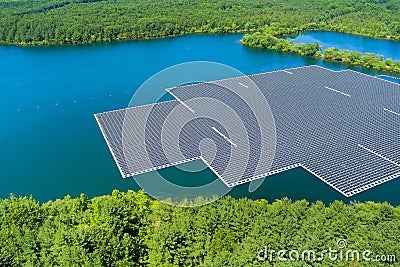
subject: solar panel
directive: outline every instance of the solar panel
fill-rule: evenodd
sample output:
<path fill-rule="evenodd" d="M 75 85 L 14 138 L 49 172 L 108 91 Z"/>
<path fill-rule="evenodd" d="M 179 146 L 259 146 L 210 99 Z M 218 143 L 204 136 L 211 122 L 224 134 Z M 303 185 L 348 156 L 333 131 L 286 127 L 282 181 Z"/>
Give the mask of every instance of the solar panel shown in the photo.
<path fill-rule="evenodd" d="M 317 66 L 302 67 L 205 83 L 200 83 L 167 89 L 176 100 L 97 114 L 96 119 L 123 177 L 127 177 L 201 158 L 227 186 L 232 187 L 297 167 L 302 167 L 347 197 L 354 195 L 400 176 L 400 85 L 389 81 L 350 70 L 334 71 Z"/>

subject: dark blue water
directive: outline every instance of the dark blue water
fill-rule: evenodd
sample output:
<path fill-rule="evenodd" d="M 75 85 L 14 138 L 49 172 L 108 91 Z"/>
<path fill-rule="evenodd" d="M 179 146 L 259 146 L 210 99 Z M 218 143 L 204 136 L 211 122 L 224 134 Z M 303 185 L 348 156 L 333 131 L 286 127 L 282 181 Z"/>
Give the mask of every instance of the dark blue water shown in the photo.
<path fill-rule="evenodd" d="M 65 195 L 77 196 L 82 192 L 91 197 L 110 193 L 115 188 L 121 190 L 140 189 L 132 179 L 122 179 L 93 117 L 95 113 L 126 107 L 135 90 L 149 77 L 159 71 L 174 64 L 197 60 L 220 62 L 231 66 L 247 74 L 313 64 L 318 64 L 334 69 L 343 68 L 339 65 L 324 63 L 316 59 L 289 54 L 245 48 L 238 42 L 243 35 L 193 35 L 171 39 L 149 40 L 78 46 L 52 47 L 30 47 L 0 46 L 0 123 L 1 127 L 0 138 L 0 197 L 6 197 L 11 193 L 18 195 L 31 195 L 42 201 L 63 197 Z M 295 199 L 305 198 L 311 201 L 320 200 L 327 202 L 343 198 L 335 191 L 305 171 L 299 169 L 268 178 L 259 190 L 251 194 L 247 192 L 247 185 L 238 187 L 231 192 L 236 197 L 244 196 L 272 200 L 286 196 Z M 399 204 L 400 178 L 359 195 L 357 199 L 382 201 L 387 200 L 394 204 Z M 174 168 L 170 168 L 162 172 L 183 181 L 203 179 L 216 179 L 209 169 L 196 174 L 185 173 Z M 393 43 L 399 52 L 400 43 Z M 369 51 L 374 47 L 363 47 Z M 389 56 L 394 50 L 387 50 Z M 351 41 L 353 37 L 346 35 Z"/>
<path fill-rule="evenodd" d="M 376 54 L 383 55 L 387 58 L 391 58 L 396 60 L 400 60 L 400 42 L 395 42 L 395 41 L 379 39 L 367 38 L 359 36 L 347 34 L 331 32 L 321 31 L 314 31 L 310 32 L 304 33 L 294 38 L 295 42 L 309 43 L 318 42 L 324 49 L 330 47 L 335 47 L 340 49 L 349 50 L 353 50 L 361 52 L 371 52 Z"/>

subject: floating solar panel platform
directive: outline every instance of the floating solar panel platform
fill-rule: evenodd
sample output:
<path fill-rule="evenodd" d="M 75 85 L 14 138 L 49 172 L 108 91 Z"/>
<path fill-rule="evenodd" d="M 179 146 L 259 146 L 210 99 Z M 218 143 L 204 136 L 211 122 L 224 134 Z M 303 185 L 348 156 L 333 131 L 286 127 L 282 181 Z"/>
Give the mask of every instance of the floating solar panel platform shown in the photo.
<path fill-rule="evenodd" d="M 218 177 L 229 187 L 235 186 L 297 167 L 302 167 L 347 197 L 354 195 L 396 178 L 400 176 L 400 85 L 372 76 L 350 70 L 334 71 L 317 66 L 306 66 L 297 68 L 234 78 L 207 83 L 200 83 L 168 89 L 168 91 L 176 100 L 96 114 L 96 119 L 122 176 L 128 177 L 199 159 L 203 160 Z M 267 99 L 269 112 L 262 113 L 267 107 L 258 102 L 258 91 Z M 265 120 L 260 124 L 256 114 L 262 115 Z M 225 106 L 235 115 L 227 114 Z M 271 111 L 274 117 L 267 117 Z"/>

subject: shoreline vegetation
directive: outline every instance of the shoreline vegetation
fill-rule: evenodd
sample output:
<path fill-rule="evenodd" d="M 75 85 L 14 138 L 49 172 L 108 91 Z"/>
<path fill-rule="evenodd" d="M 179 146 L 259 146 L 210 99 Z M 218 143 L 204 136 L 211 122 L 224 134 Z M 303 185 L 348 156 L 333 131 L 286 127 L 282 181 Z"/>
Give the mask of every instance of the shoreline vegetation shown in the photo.
<path fill-rule="evenodd" d="M 0 3 L 0 43 L 5 44 L 29 46 L 30 45 L 50 45 L 83 44 L 129 40 L 164 38 L 180 36 L 188 34 L 217 33 L 254 33 L 245 35 L 241 42 L 246 46 L 262 48 L 314 57 L 392 73 L 400 74 L 400 63 L 379 55 L 329 48 L 323 53 L 317 44 L 294 44 L 282 38 L 316 30 L 337 32 L 369 37 L 400 41 L 400 2 L 395 0 L 306 0 L 302 1 L 290 0 L 283 2 L 279 0 L 262 1 L 230 0 L 199 1 L 171 0 L 163 0 L 151 2 L 144 0 L 38 0 L 34 1 L 26 0 L 15 1 L 5 0 Z"/>
<path fill-rule="evenodd" d="M 136 192 L 130 191 L 125 193 L 115 190 L 111 194 L 90 199 L 82 194 L 77 198 L 68 197 L 41 204 L 33 198 L 11 196 L 5 199 L 0 199 L 0 266 L 277 266 L 283 263 L 276 257 L 263 261 L 258 259 L 258 253 L 267 246 L 268 250 L 304 251 L 313 250 L 318 253 L 328 249 L 338 250 L 338 240 L 345 240 L 344 252 L 358 250 L 361 258 L 363 251 L 371 251 L 371 259 L 377 255 L 393 255 L 397 263 L 400 258 L 400 207 L 394 207 L 387 203 L 368 202 L 364 203 L 354 202 L 347 204 L 337 201 L 327 206 L 321 202 L 309 203 L 304 200 L 294 202 L 286 198 L 269 203 L 265 200 L 236 199 L 225 197 L 206 205 L 188 208 L 171 206 L 149 198 L 143 191 Z M 386 261 L 367 261 L 352 259 L 339 261 L 330 259 L 327 253 L 324 258 L 317 262 L 309 260 L 294 262 L 285 262 L 292 266 L 360 266 L 387 266 L 391 264 L 388 256 Z M 205 203 L 200 198 L 198 203 Z"/>
<path fill-rule="evenodd" d="M 365 54 L 357 51 L 343 50 L 333 47 L 328 47 L 322 53 L 322 48 L 320 44 L 316 42 L 307 44 L 303 43 L 297 43 L 292 40 L 288 40 L 276 37 L 269 33 L 261 32 L 257 32 L 252 34 L 246 34 L 241 41 L 242 44 L 248 47 L 252 47 L 277 51 L 285 53 L 292 53 L 322 59 L 326 61 L 330 61 L 348 64 L 354 66 L 381 71 L 389 73 L 400 74 L 400 60 L 394 60 L 390 58 L 384 58 L 384 56 L 366 52 Z"/>
<path fill-rule="evenodd" d="M 400 3 L 395 0 L 289 0 L 285 1 L 275 0 L 266 1 L 260 0 L 249 1 L 243 0 L 216 0 L 210 1 L 162 0 L 156 1 L 138 0 L 134 1 L 126 0 L 24 0 L 15 1 L 10 0 L 0 1 L 0 42 L 9 44 L 32 45 L 45 45 L 80 44 L 177 36 L 194 33 L 258 32 L 268 28 L 274 36 L 294 35 L 311 30 L 329 31 L 354 34 L 366 37 L 389 39 L 400 41 L 400 23 L 397 19 L 400 15 Z"/>

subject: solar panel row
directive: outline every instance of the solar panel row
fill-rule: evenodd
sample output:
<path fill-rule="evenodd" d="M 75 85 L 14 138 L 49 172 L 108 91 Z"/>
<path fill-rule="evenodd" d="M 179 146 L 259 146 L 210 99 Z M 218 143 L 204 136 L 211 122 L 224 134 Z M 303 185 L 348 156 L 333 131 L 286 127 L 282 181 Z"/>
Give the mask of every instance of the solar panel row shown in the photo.
<path fill-rule="evenodd" d="M 226 185 L 231 187 L 296 167 L 304 168 L 344 195 L 351 196 L 400 176 L 400 141 L 399 137 L 400 121 L 400 85 L 353 71 L 334 71 L 316 66 L 303 67 L 173 88 L 168 90 L 177 100 L 97 114 L 95 116 L 123 177 L 130 176 L 201 158 Z"/>

